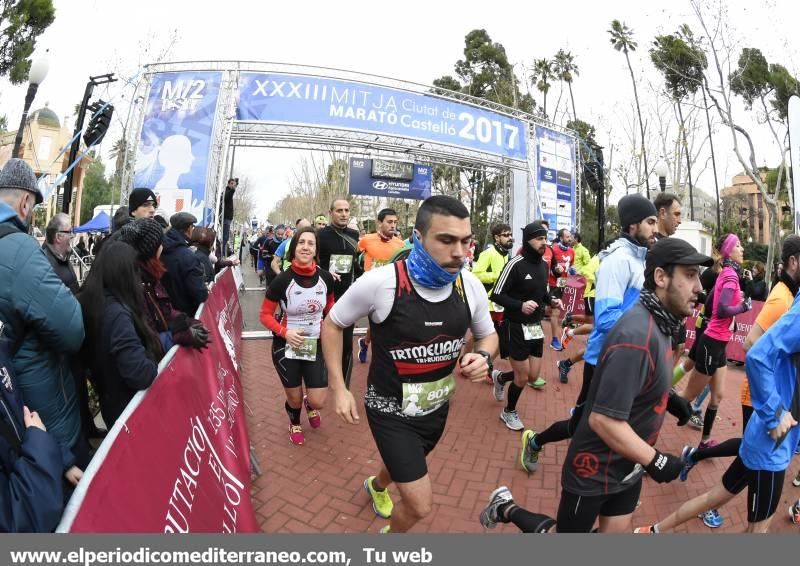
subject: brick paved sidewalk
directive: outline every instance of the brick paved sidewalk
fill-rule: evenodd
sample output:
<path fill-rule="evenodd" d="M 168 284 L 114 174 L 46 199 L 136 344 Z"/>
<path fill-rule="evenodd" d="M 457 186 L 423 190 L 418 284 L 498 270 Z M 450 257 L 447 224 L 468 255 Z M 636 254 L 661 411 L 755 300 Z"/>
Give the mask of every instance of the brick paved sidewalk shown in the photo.
<path fill-rule="evenodd" d="M 366 477 L 375 474 L 380 460 L 362 410 L 367 365 L 356 362 L 351 385 L 361 410 L 362 422 L 356 426 L 344 424 L 328 409 L 322 411 L 322 428 L 313 430 L 302 415 L 307 444 L 295 447 L 288 440 L 288 420 L 284 410 L 284 393 L 271 363 L 271 341 L 243 341 L 243 377 L 249 429 L 264 474 L 253 483 L 252 498 L 262 529 L 266 532 L 376 532 L 388 522 L 375 516 L 362 484 Z M 454 533 L 483 531 L 477 519 L 491 491 L 500 485 L 508 485 L 518 503 L 533 510 L 555 515 L 559 499 L 561 468 L 568 444 L 549 445 L 543 453 L 537 473 L 528 476 L 517 463 L 521 434 L 507 430 L 498 417 L 502 404 L 495 401 L 489 385 L 461 382 L 452 404 L 445 434 L 428 461 L 434 492 L 433 513 L 415 527 L 414 532 Z M 543 391 L 525 390 L 517 409 L 526 426 L 541 430 L 556 420 L 566 418 L 579 390 L 582 366 L 574 368 L 568 385 L 559 384 L 555 364 L 563 355 L 546 348 L 542 372 L 548 383 Z M 695 467 L 688 481 L 661 485 L 645 479 L 641 505 L 634 517 L 635 525 L 648 524 L 671 513 L 684 501 L 718 484 L 731 459 L 702 462 Z M 732 366 L 728 373 L 728 393 L 720 408 L 720 421 L 715 425 L 714 435 L 718 440 L 741 435 L 740 385 L 743 373 Z M 787 472 L 781 505 L 773 520 L 771 532 L 797 533 L 799 529 L 788 520 L 788 507 L 800 494 L 791 482 L 800 464 L 797 457 Z M 685 444 L 697 444 L 701 433 L 687 427 L 677 429 L 674 418 L 668 415 L 657 447 L 678 455 Z M 746 526 L 745 491 L 720 511 L 726 521 L 719 532 L 741 532 Z M 678 532 L 711 532 L 698 518 L 681 527 Z M 518 532 L 513 525 L 501 526 L 495 532 Z M 580 346 L 576 338 L 569 351 Z"/>

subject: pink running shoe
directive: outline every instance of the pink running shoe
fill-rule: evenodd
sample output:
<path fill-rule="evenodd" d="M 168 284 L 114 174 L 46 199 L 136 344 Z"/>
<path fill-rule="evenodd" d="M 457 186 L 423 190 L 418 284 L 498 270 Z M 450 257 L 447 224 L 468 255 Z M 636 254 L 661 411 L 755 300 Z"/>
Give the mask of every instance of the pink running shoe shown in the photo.
<path fill-rule="evenodd" d="M 717 441 L 713 439 L 707 439 L 709 440 L 702 441 L 698 446 L 699 449 L 708 448 L 710 448 L 718 445 Z"/>
<path fill-rule="evenodd" d="M 304 445 L 305 437 L 301 426 L 297 425 L 290 425 L 289 438 L 292 443 L 296 445 Z"/>
<path fill-rule="evenodd" d="M 315 429 L 321 427 L 321 417 L 319 411 L 311 408 L 308 402 L 307 397 L 304 396 L 304 404 L 311 427 Z"/>

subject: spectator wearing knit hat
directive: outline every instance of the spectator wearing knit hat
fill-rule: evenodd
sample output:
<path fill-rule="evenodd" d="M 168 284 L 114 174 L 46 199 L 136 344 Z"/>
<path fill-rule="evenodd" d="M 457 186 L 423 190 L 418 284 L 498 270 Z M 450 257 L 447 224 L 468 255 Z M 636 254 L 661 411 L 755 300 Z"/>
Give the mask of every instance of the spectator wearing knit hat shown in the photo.
<path fill-rule="evenodd" d="M 155 214 L 158 203 L 155 193 L 150 188 L 134 188 L 129 196 L 129 202 L 128 206 L 131 216 L 136 219 L 143 218 L 153 218 Z"/>
<path fill-rule="evenodd" d="M 208 290 L 205 284 L 205 274 L 202 264 L 189 247 L 189 243 L 194 226 L 198 219 L 188 212 L 179 212 L 170 218 L 171 228 L 164 234 L 163 241 L 164 248 L 162 259 L 167 271 L 163 279 L 164 285 L 175 308 L 191 316 L 195 314 L 200 304 L 208 298 Z"/>
<path fill-rule="evenodd" d="M 175 309 L 162 282 L 166 269 L 161 260 L 163 232 L 159 224 L 153 219 L 139 219 L 124 226 L 120 231 L 120 240 L 130 245 L 137 251 L 145 300 L 147 322 L 158 333 L 165 352 L 175 344 L 191 347 L 204 347 L 208 341 L 208 332 L 199 320 L 194 319 Z"/>

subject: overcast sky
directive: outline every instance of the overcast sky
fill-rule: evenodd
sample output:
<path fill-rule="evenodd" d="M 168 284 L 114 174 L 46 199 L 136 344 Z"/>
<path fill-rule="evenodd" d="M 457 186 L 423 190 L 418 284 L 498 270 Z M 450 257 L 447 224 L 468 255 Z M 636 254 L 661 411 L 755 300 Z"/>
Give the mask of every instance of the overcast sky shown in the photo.
<path fill-rule="evenodd" d="M 260 2 L 236 0 L 214 3 L 180 0 L 139 0 L 132 2 L 101 0 L 56 0 L 56 20 L 40 39 L 37 50 L 50 49 L 50 73 L 40 88 L 32 108 L 48 104 L 59 116 L 71 115 L 89 76 L 114 71 L 130 74 L 165 48 L 177 29 L 177 40 L 171 50 L 170 60 L 203 60 L 226 59 L 288 62 L 336 67 L 389 76 L 425 84 L 444 74 L 452 74 L 455 61 L 463 56 L 464 35 L 474 28 L 485 28 L 494 41 L 502 43 L 521 77 L 523 66 L 530 66 L 534 58 L 551 57 L 560 47 L 572 52 L 581 71 L 573 86 L 578 116 L 598 126 L 598 142 L 623 144 L 625 136 L 609 139 L 609 132 L 619 132 L 633 97 L 625 58 L 609 46 L 607 30 L 612 19 L 621 19 L 634 29 L 640 48 L 632 57 L 636 73 L 658 83 L 646 51 L 655 34 L 674 32 L 684 21 L 700 31 L 688 1 L 628 1 L 622 0 L 554 2 L 407 1 L 394 3 L 355 1 Z M 727 1 L 730 20 L 740 44 L 760 47 L 770 61 L 781 62 L 798 76 L 797 26 L 800 10 L 792 0 L 752 1 Z M 258 215 L 262 218 L 285 191 L 293 164 L 299 157 L 299 152 L 251 149 L 237 152 L 236 175 L 249 177 L 257 191 Z M 26 87 L 0 81 L 0 112 L 7 115 L 11 129 L 18 124 Z M 718 169 L 723 185 L 740 168 L 731 152 L 730 135 L 724 131 L 714 136 L 720 155 Z M 122 121 L 127 116 L 127 90 L 119 82 L 108 90 L 99 88 L 97 94 L 112 97 Z M 767 147 L 769 138 L 765 127 L 756 136 L 761 145 L 758 160 L 774 166 L 779 154 Z M 714 192 L 710 170 L 696 181 L 699 186 Z M 118 130 L 107 137 L 104 150 L 119 136 Z M 550 109 L 558 90 L 554 88 L 547 103 Z"/>

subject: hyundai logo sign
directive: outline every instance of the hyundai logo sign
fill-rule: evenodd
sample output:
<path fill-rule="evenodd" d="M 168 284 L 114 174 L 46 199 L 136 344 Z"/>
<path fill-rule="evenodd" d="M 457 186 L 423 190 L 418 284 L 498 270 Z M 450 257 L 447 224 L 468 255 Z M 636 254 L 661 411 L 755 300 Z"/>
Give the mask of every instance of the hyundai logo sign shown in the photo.
<path fill-rule="evenodd" d="M 376 190 L 384 190 L 388 189 L 388 183 L 384 181 L 375 181 L 372 183 L 372 187 Z"/>

